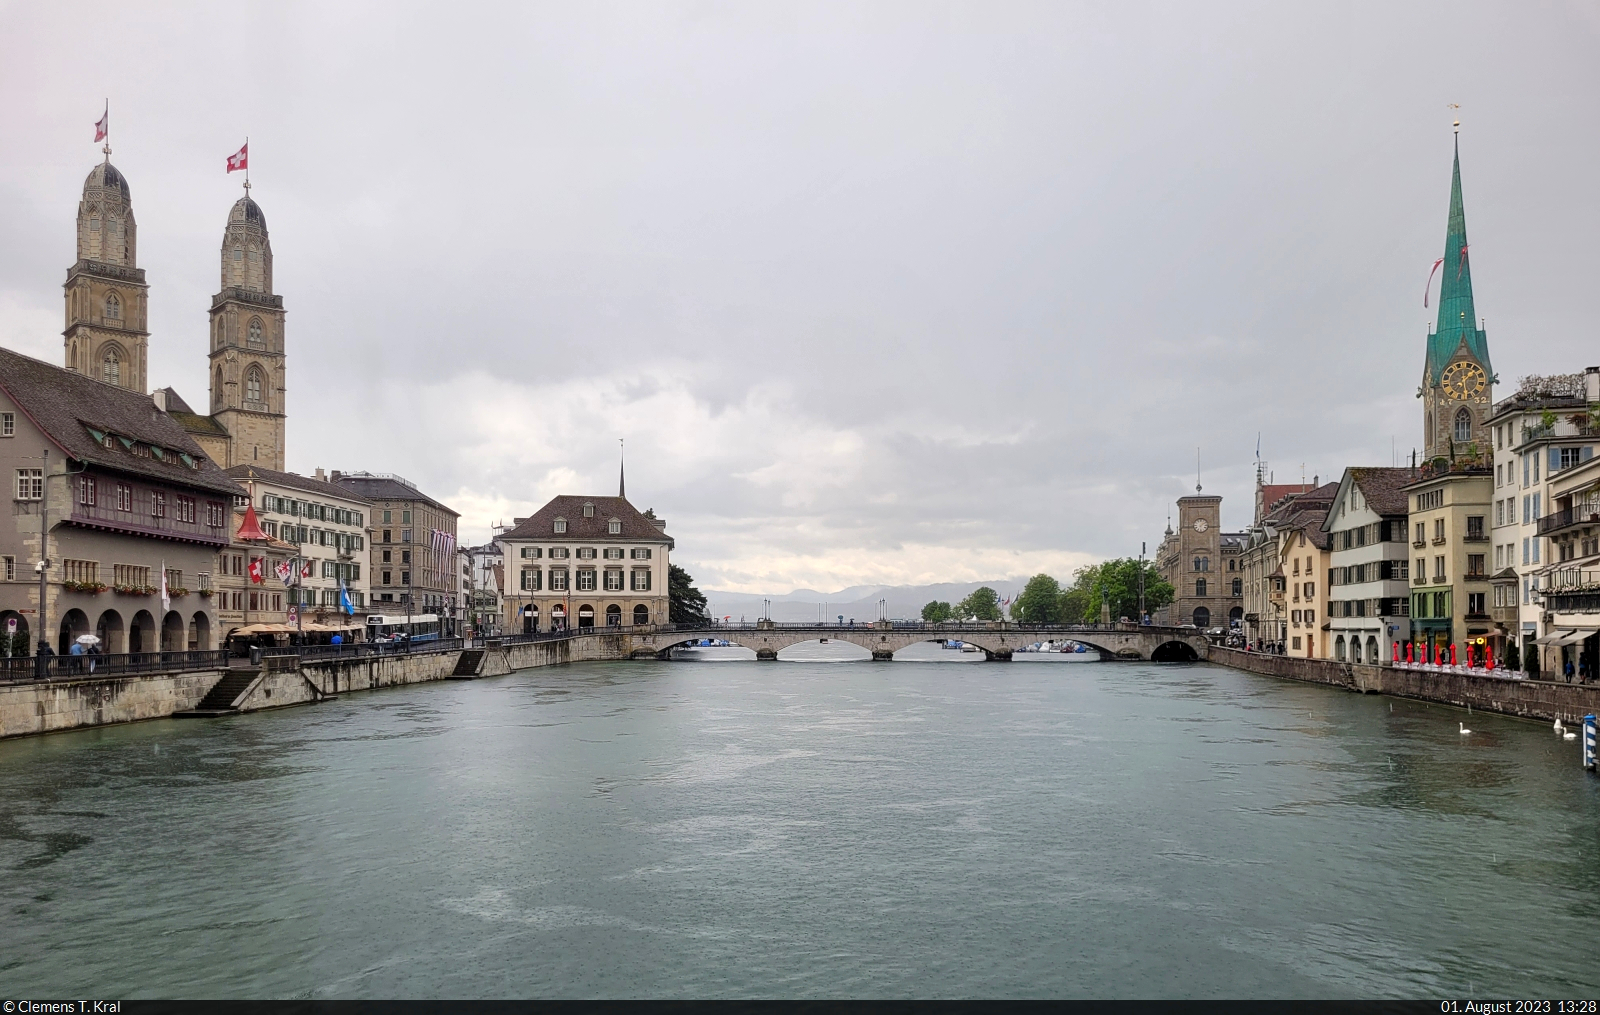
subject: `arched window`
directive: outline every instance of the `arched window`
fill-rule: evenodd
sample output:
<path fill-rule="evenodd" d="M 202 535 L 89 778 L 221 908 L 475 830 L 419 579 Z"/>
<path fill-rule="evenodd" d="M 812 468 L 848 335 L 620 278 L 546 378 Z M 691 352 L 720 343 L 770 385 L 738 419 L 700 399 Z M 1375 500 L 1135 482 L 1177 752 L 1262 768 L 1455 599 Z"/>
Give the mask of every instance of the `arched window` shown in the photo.
<path fill-rule="evenodd" d="M 1344 637 L 1341 635 L 1336 638 L 1335 645 L 1335 659 L 1342 661 L 1346 660 L 1346 646 Z"/>
<path fill-rule="evenodd" d="M 262 396 L 263 378 L 259 369 L 252 367 L 246 377 L 246 401 L 259 403 L 263 400 Z"/>
<path fill-rule="evenodd" d="M 1210 614 L 1208 608 L 1202 606 L 1197 608 L 1193 611 L 1192 618 L 1194 626 L 1202 629 L 1209 627 L 1210 619 Z"/>
<path fill-rule="evenodd" d="M 1236 578 L 1232 580 L 1231 594 L 1236 597 L 1242 596 L 1242 579 Z"/>
<path fill-rule="evenodd" d="M 1207 580 L 1203 578 L 1196 580 L 1196 596 L 1203 596 L 1207 595 Z"/>
<path fill-rule="evenodd" d="M 108 383 L 121 386 L 121 358 L 117 350 L 113 347 L 109 347 L 104 350 L 102 361 L 102 380 Z"/>
<path fill-rule="evenodd" d="M 1362 644 L 1359 637 L 1352 637 L 1350 644 L 1350 661 L 1354 663 L 1362 663 Z"/>
<path fill-rule="evenodd" d="M 1471 438 L 1472 417 L 1468 408 L 1463 407 L 1456 413 L 1454 429 L 1454 439 L 1458 442 L 1468 442 Z"/>
<path fill-rule="evenodd" d="M 214 407 L 220 407 L 222 403 L 224 388 L 223 372 L 220 365 L 216 367 L 214 383 L 212 390 L 213 403 Z"/>
<path fill-rule="evenodd" d="M 262 323 L 259 318 L 252 318 L 248 324 L 247 340 L 249 345 L 259 347 L 263 345 L 263 332 Z"/>
<path fill-rule="evenodd" d="M 116 293 L 112 293 L 107 295 L 105 303 L 105 317 L 108 319 L 120 319 L 120 300 Z"/>

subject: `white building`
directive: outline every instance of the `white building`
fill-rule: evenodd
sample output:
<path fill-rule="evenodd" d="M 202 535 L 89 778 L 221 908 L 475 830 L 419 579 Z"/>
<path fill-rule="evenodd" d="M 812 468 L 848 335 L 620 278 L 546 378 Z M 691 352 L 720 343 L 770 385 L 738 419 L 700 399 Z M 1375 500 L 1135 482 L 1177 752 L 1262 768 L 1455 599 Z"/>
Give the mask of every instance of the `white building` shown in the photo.
<path fill-rule="evenodd" d="M 1405 643 L 1410 638 L 1409 599 L 1408 497 L 1403 488 L 1415 478 L 1411 468 L 1354 467 L 1345 469 L 1323 526 L 1331 538 L 1329 561 L 1328 632 L 1335 658 L 1368 663 L 1390 662 L 1395 642 Z"/>
<path fill-rule="evenodd" d="M 1497 621 L 1496 645 L 1503 658 L 1508 642 L 1516 642 L 1526 670 L 1529 652 L 1537 654 L 1541 673 L 1560 666 L 1561 646 L 1542 640 L 1552 636 L 1540 590 L 1540 579 L 1552 563 L 1548 545 L 1555 514 L 1551 485 L 1567 471 L 1592 459 L 1600 436 L 1592 411 L 1600 402 L 1600 367 L 1589 367 L 1585 373 L 1525 378 L 1516 394 L 1496 404 L 1489 419 L 1494 441 L 1494 496 L 1492 514 L 1492 616 Z"/>

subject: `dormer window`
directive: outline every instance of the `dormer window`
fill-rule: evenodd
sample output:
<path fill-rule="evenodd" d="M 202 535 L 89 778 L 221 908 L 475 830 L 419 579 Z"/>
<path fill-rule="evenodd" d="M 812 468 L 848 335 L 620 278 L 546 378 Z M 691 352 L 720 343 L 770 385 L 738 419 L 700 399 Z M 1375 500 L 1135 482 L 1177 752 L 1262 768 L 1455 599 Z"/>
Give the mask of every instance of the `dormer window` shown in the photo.
<path fill-rule="evenodd" d="M 590 518 L 594 517 L 594 504 L 585 502 L 583 509 L 583 514 L 585 518 Z"/>
<path fill-rule="evenodd" d="M 622 526 L 619 519 L 613 518 L 608 521 L 608 533 L 614 535 L 620 534 L 622 530 Z"/>
<path fill-rule="evenodd" d="M 564 534 L 567 530 L 567 522 L 565 518 L 558 517 L 554 520 L 553 529 L 554 533 L 559 534 Z"/>

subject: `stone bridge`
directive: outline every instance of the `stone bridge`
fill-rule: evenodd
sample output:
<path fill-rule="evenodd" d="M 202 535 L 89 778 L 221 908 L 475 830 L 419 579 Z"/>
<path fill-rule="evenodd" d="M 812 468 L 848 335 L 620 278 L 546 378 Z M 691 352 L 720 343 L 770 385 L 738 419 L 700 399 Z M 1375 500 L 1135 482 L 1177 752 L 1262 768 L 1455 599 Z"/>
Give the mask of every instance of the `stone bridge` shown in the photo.
<path fill-rule="evenodd" d="M 1006 623 L 946 625 L 898 625 L 883 623 L 851 627 L 829 625 L 781 624 L 762 621 L 753 625 L 692 628 L 682 625 L 673 630 L 631 631 L 632 656 L 666 658 L 673 647 L 706 639 L 724 640 L 755 651 L 758 659 L 776 660 L 779 650 L 798 644 L 823 640 L 845 642 L 867 649 L 875 660 L 891 660 L 896 651 L 918 643 L 958 640 L 978 647 L 989 661 L 1010 661 L 1013 651 L 1044 640 L 1080 642 L 1100 650 L 1107 659 L 1173 661 L 1207 659 L 1209 644 L 1197 629 L 1126 625 L 1103 626 L 1021 625 Z"/>

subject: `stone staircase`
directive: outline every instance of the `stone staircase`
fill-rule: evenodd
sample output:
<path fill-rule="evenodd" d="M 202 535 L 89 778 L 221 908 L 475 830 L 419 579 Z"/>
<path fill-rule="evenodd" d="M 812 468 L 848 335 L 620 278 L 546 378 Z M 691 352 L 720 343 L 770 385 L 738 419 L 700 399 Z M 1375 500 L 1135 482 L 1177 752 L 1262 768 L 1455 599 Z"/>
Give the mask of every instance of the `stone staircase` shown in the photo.
<path fill-rule="evenodd" d="M 236 714 L 239 710 L 236 704 L 260 677 L 262 670 L 253 668 L 235 668 L 229 670 L 193 709 L 174 713 L 174 717 L 197 718 Z"/>
<path fill-rule="evenodd" d="M 475 679 L 482 669 L 486 651 L 482 649 L 464 649 L 458 659 L 449 679 Z"/>

